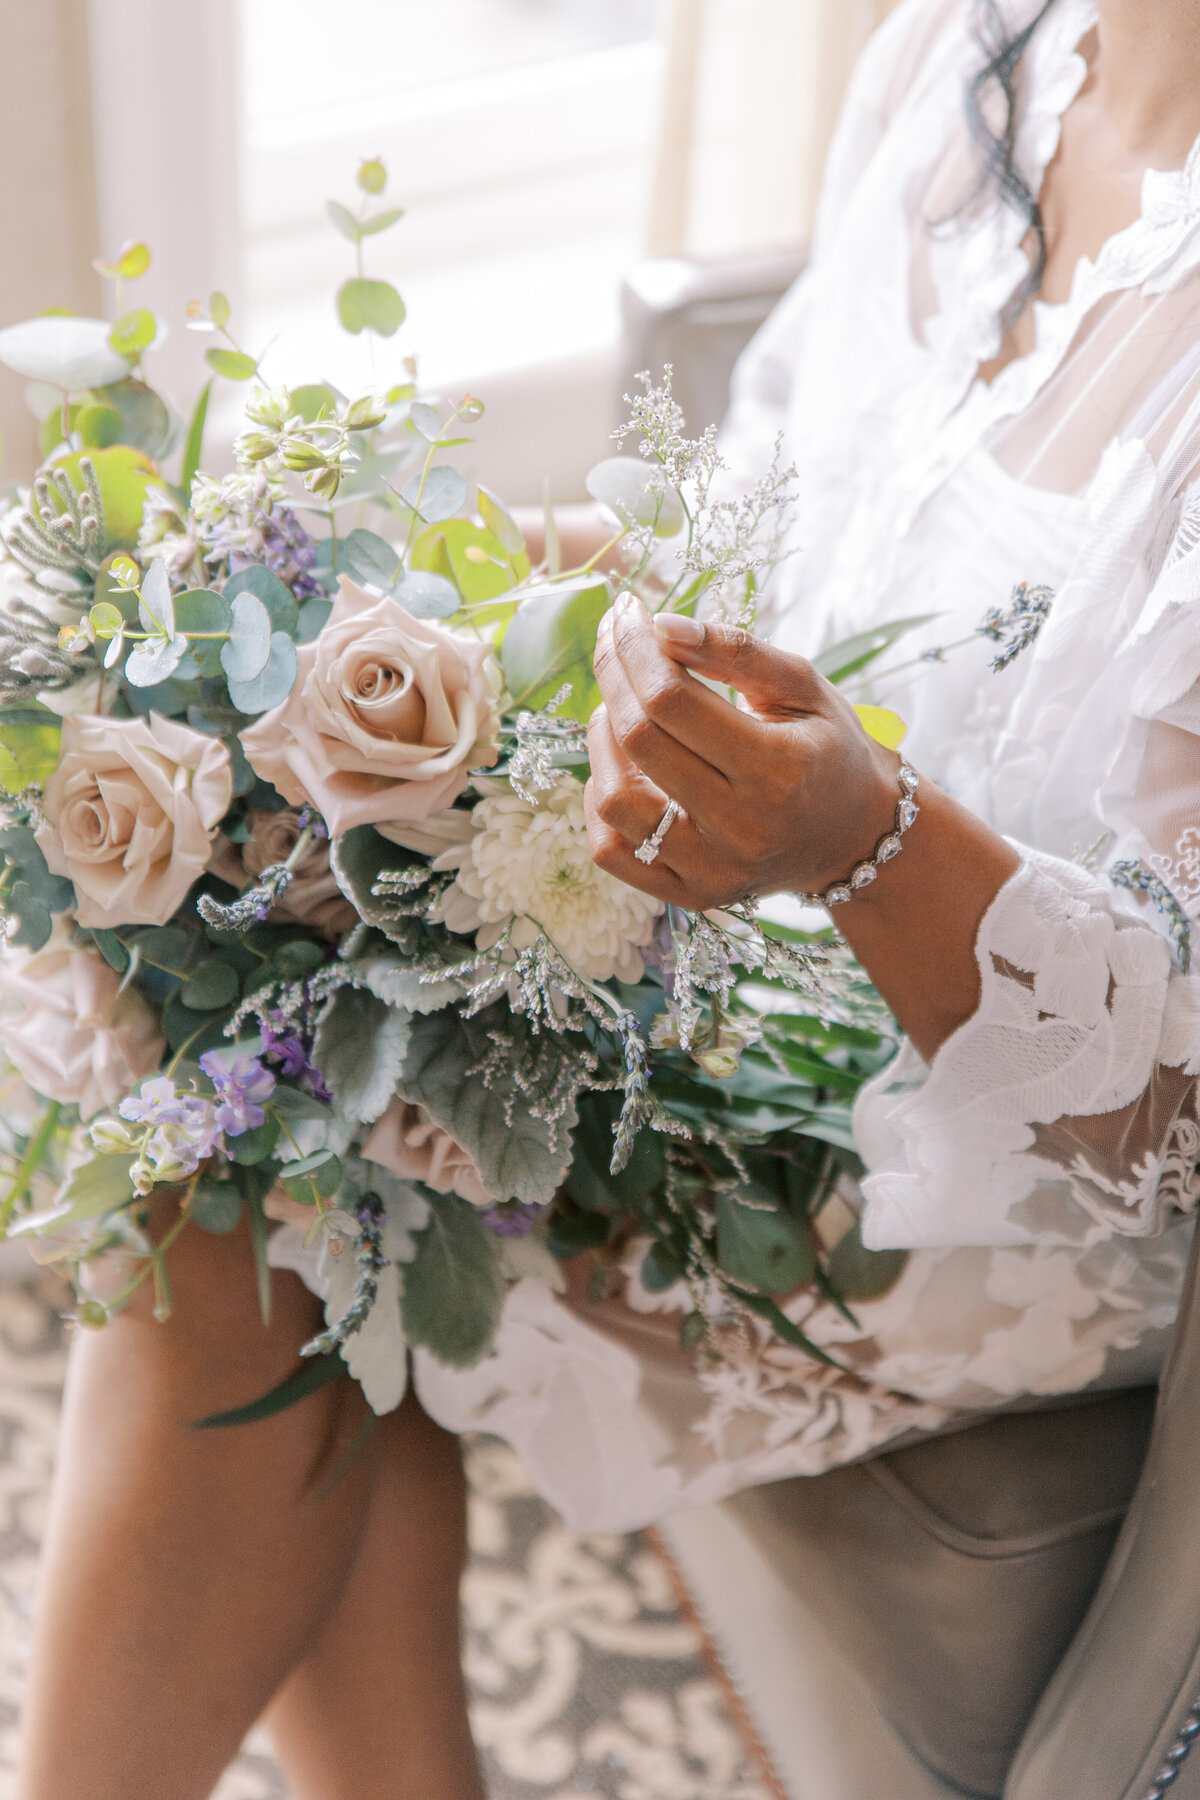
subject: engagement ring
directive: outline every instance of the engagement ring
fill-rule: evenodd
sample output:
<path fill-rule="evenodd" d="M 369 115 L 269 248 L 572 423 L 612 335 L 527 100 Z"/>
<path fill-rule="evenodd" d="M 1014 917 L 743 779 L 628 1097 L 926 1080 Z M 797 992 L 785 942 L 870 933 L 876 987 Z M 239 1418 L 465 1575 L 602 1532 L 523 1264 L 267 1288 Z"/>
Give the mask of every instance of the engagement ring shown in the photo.
<path fill-rule="evenodd" d="M 644 864 L 651 864 L 658 856 L 664 839 L 673 824 L 683 813 L 683 809 L 673 798 L 669 803 L 656 829 L 634 851 L 635 857 Z"/>

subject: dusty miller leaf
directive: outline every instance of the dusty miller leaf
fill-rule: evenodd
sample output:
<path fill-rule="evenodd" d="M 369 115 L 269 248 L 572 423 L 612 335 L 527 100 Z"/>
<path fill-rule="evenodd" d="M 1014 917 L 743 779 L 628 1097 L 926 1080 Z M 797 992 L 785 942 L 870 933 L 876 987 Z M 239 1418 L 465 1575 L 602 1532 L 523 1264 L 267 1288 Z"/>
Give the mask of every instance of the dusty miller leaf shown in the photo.
<path fill-rule="evenodd" d="M 313 1056 L 334 1096 L 337 1107 L 350 1118 L 363 1123 L 373 1122 L 383 1114 L 394 1092 L 408 1046 L 410 1016 L 385 1004 L 373 994 L 358 989 L 343 988 L 331 995 L 318 1024 Z"/>
<path fill-rule="evenodd" d="M 405 1335 L 411 1344 L 425 1346 L 436 1358 L 452 1367 L 470 1367 L 488 1353 L 501 1317 L 505 1291 L 496 1238 L 483 1224 L 476 1209 L 455 1195 L 431 1195 L 430 1216 L 425 1228 L 416 1234 L 416 1255 L 404 1272 L 402 1310 Z"/>

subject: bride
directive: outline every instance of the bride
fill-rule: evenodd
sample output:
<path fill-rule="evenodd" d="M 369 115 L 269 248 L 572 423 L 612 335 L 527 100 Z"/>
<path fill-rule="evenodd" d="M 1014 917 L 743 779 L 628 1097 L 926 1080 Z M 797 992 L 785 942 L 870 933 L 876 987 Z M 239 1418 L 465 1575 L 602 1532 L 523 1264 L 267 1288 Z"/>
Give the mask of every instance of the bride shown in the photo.
<path fill-rule="evenodd" d="M 1197 1186 L 1200 978 L 1188 975 L 1191 924 L 1200 913 L 1200 11 L 1187 0 L 904 0 L 862 59 L 832 151 L 813 264 L 742 362 L 726 444 L 739 473 L 754 477 L 780 428 L 800 469 L 802 552 L 787 567 L 773 643 L 620 606 L 601 635 L 589 805 L 594 856 L 626 882 L 694 908 L 750 891 L 824 893 L 870 855 L 896 814 L 898 769 L 801 653 L 892 618 L 936 614 L 874 689 L 906 718 L 921 810 L 899 853 L 835 912 L 838 925 L 904 1028 L 906 1047 L 858 1106 L 866 1243 L 912 1252 L 891 1291 L 859 1308 L 859 1328 L 822 1306 L 803 1321 L 856 1378 L 769 1343 L 736 1366 L 698 1371 L 677 1348 L 676 1294 L 648 1295 L 631 1271 L 620 1301 L 516 1289 L 492 1358 L 465 1374 L 417 1357 L 416 1392 L 332 1489 L 309 1479 L 359 1433 L 358 1390 L 339 1383 L 255 1427 L 200 1435 L 188 1423 L 274 1383 L 291 1368 L 318 1311 L 300 1256 L 278 1271 L 272 1328 L 260 1329 L 248 1244 L 196 1232 L 175 1251 L 176 1314 L 165 1328 L 137 1306 L 74 1350 L 27 1715 L 19 1800 L 200 1800 L 264 1711 L 295 1794 L 305 1800 L 465 1800 L 480 1793 L 459 1671 L 455 1591 L 463 1552 L 463 1487 L 454 1432 L 476 1427 L 506 1435 L 571 1524 L 614 1530 L 756 1483 L 821 1471 L 1015 1400 L 1154 1380 L 1177 1307 Z M 1037 640 L 994 672 L 995 645 L 971 634 L 1019 581 L 1054 591 Z M 683 806 L 650 865 L 634 858 L 672 798 Z M 738 686 L 744 706 L 729 709 L 688 671 Z"/>

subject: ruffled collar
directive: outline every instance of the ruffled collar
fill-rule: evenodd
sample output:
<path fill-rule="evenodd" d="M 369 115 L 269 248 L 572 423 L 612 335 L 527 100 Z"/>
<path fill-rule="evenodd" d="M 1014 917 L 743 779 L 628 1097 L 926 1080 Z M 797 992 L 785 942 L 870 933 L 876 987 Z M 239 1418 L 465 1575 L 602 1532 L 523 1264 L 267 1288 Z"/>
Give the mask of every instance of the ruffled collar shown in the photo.
<path fill-rule="evenodd" d="M 1148 170 L 1143 178 L 1139 216 L 1107 240 L 1095 258 L 1080 257 L 1067 299 L 1058 303 L 1034 302 L 1035 346 L 996 376 L 989 390 L 1005 394 L 1004 412 L 1022 410 L 1057 365 L 1087 311 L 1108 293 L 1139 285 L 1158 292 L 1192 271 L 1200 260 L 1200 138 L 1181 170 Z M 931 248 L 931 271 L 940 309 L 926 327 L 926 341 L 959 381 L 963 394 L 1001 347 L 1003 310 L 1028 273 L 1024 221 L 1012 207 L 995 206 L 977 220 L 935 240 Z M 1099 18 L 1096 0 L 1059 0 L 1032 39 L 1026 60 L 1022 111 L 1015 148 L 1016 164 L 1033 192 L 1037 192 L 1059 145 L 1063 117 L 1087 78 L 1087 64 L 1078 46 Z M 1002 9 L 1013 24 L 1023 23 L 1031 8 L 1009 2 Z"/>

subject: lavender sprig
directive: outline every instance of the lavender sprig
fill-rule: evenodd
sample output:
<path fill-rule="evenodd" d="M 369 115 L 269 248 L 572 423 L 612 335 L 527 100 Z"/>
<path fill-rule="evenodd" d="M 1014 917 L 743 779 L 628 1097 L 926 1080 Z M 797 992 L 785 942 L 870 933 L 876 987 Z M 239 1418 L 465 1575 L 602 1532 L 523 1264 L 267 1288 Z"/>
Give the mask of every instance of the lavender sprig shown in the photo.
<path fill-rule="evenodd" d="M 231 903 L 221 903 L 209 895 L 201 895 L 197 902 L 197 909 L 205 923 L 218 929 L 246 931 L 255 924 L 264 922 L 290 885 L 300 864 L 314 842 L 329 835 L 324 822 L 312 807 L 305 807 L 299 816 L 300 831 L 295 844 L 285 862 L 270 865 L 263 870 L 257 883 Z"/>
<path fill-rule="evenodd" d="M 390 1264 L 382 1249 L 383 1202 L 377 1193 L 367 1192 L 361 1196 L 356 1212 L 360 1233 L 356 1257 L 358 1275 L 351 1303 L 345 1312 L 334 1324 L 302 1346 L 300 1356 L 305 1357 L 330 1354 L 339 1349 L 365 1325 L 378 1296 L 379 1276 Z"/>
<path fill-rule="evenodd" d="M 1011 664 L 1019 654 L 1035 641 L 1048 617 L 1055 592 L 1046 585 L 1031 586 L 1024 581 L 1014 587 L 1008 608 L 991 608 L 975 634 L 1003 646 L 989 665 L 994 672 L 1000 672 Z"/>
<path fill-rule="evenodd" d="M 1182 906 L 1161 878 L 1154 874 L 1140 861 L 1132 859 L 1115 863 L 1109 871 L 1110 880 L 1116 885 L 1132 892 L 1145 895 L 1166 920 L 1169 934 L 1175 946 L 1180 972 L 1185 975 L 1189 973 L 1191 956 L 1189 919 Z"/>

